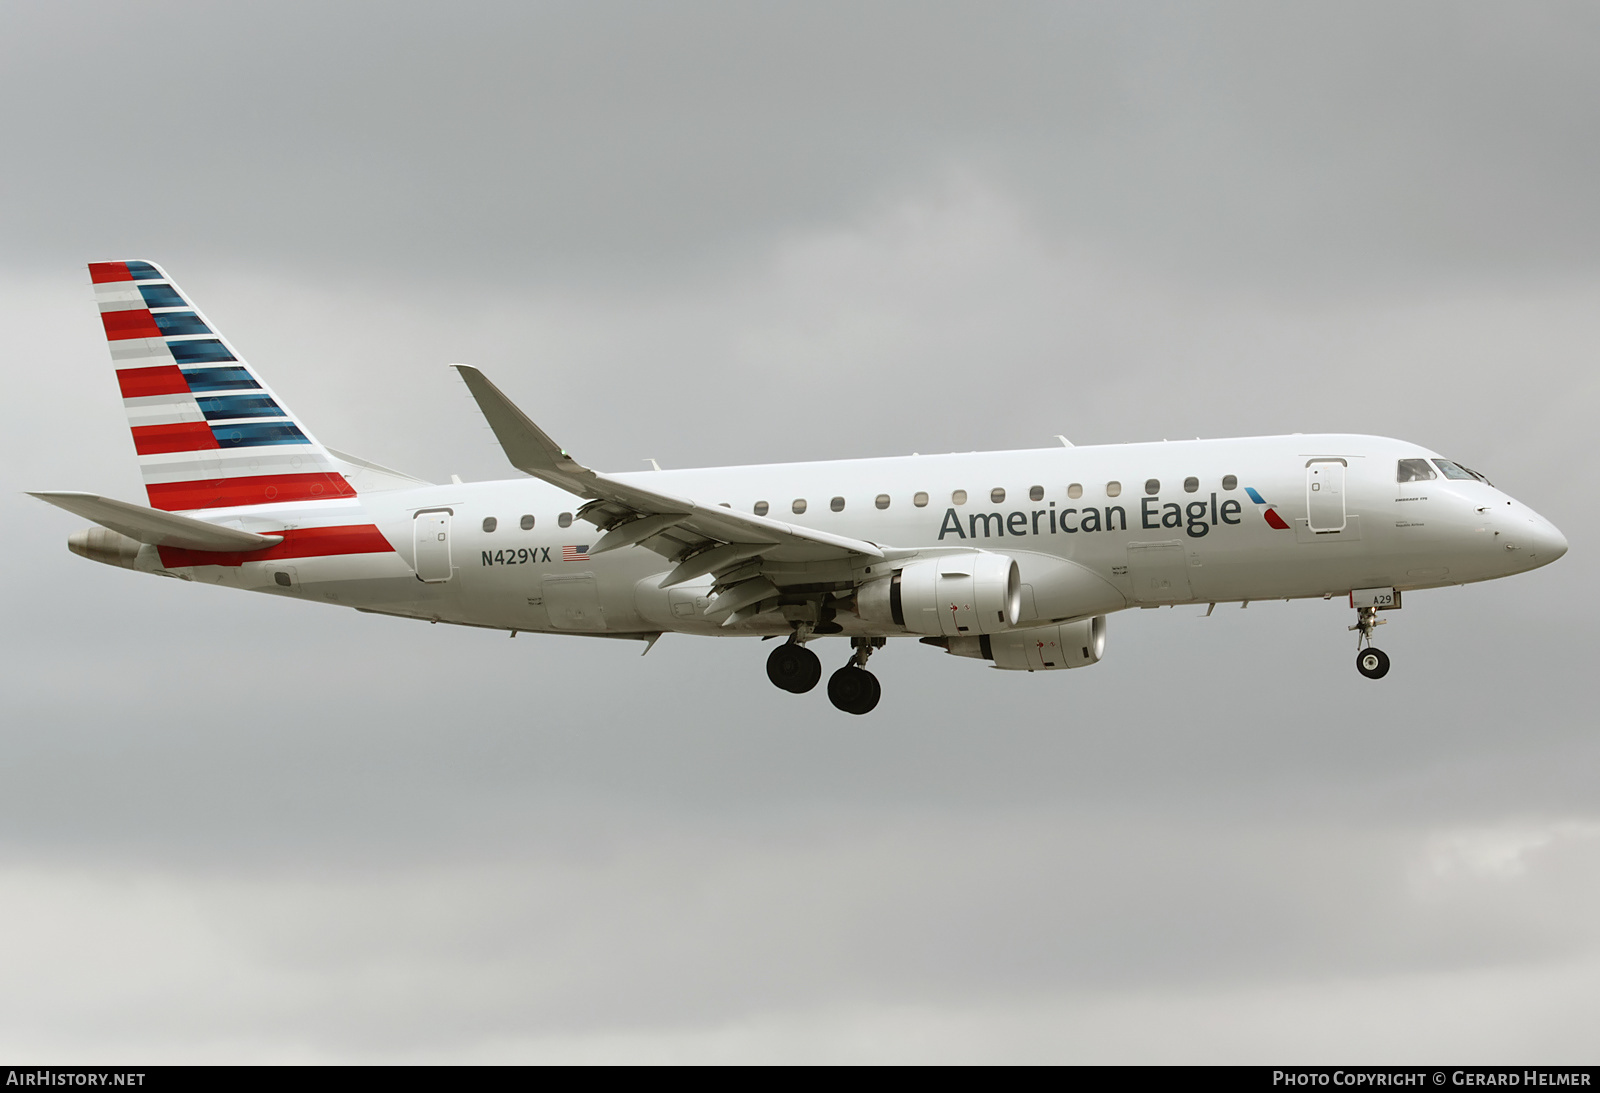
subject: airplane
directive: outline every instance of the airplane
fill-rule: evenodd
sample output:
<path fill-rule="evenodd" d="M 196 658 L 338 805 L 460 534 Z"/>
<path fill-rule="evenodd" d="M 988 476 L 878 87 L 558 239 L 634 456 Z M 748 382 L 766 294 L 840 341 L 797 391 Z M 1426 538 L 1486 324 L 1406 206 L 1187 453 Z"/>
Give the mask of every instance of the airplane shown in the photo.
<path fill-rule="evenodd" d="M 121 568 L 435 623 L 640 640 L 646 654 L 663 633 L 781 639 L 766 659 L 770 682 L 796 695 L 814 689 L 824 672 L 813 641 L 838 634 L 852 649 L 825 689 L 837 710 L 862 715 L 878 706 L 882 690 L 867 661 L 891 637 L 904 637 L 1005 670 L 1063 670 L 1095 664 L 1104 656 L 1107 615 L 1130 608 L 1341 597 L 1356 611 L 1357 671 L 1371 680 L 1386 676 L 1391 660 L 1371 643 L 1380 613 L 1401 608 L 1404 594 L 1524 573 L 1561 558 L 1568 543 L 1550 522 L 1492 485 L 1484 475 L 1413 443 L 1378 436 L 1322 434 L 1087 446 L 1019 450 L 604 474 L 579 463 L 474 367 L 454 365 L 520 479 L 434 484 L 324 446 L 161 267 L 144 260 L 94 262 L 88 266 L 146 490 L 148 506 L 75 491 L 31 494 L 96 524 L 68 537 L 71 552 Z"/>

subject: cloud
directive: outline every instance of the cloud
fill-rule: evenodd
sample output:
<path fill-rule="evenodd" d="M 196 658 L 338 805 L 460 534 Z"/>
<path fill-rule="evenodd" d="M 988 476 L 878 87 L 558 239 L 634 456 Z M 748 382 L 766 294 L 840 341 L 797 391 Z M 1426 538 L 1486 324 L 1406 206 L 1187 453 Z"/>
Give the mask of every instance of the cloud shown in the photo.
<path fill-rule="evenodd" d="M 562 5 L 387 5 L 382 20 L 363 8 L 316 5 L 78 5 L 70 15 L 20 8 L 9 12 L 1 89 L 11 166 L 4 176 L 8 253 L 35 263 L 64 243 L 86 253 L 162 250 L 177 258 L 213 250 L 218 239 L 284 272 L 311 263 L 349 273 L 492 283 L 511 276 L 553 284 L 671 277 L 697 265 L 745 261 L 785 233 L 822 229 L 941 169 L 975 169 L 1026 195 L 1050 235 L 1128 254 L 1136 263 L 1257 287 L 1293 281 L 1335 291 L 1351 286 L 1592 271 L 1600 225 L 1590 199 L 1597 173 L 1593 13 L 1581 5 L 1357 5 L 1295 11 L 1259 2 L 1212 5 L 1012 6 L 977 17 L 960 5 L 820 5 L 790 12 L 712 3 L 594 10 Z M 150 57 L 133 87 L 122 74 L 128 56 Z M 137 184 L 105 191 L 108 164 Z"/>
<path fill-rule="evenodd" d="M 1556 1051 L 1579 1024 L 1581 983 L 1597 957 L 1595 886 L 1570 882 L 1596 865 L 1593 838 L 1569 844 L 1564 869 L 1548 856 L 1515 876 L 1497 875 L 1498 897 L 1474 886 L 1424 894 L 1407 888 L 1405 864 L 1428 856 L 1425 834 L 1222 826 L 1103 822 L 1054 810 L 1004 811 L 975 819 L 901 815 L 889 823 L 817 817 L 751 836 L 709 826 L 624 824 L 581 854 L 541 838 L 455 862 L 329 869 L 306 864 L 197 871 L 9 867 L 0 878 L 7 934 L 29 942 L 6 951 L 8 1047 L 21 1052 L 174 1060 L 687 1059 L 1158 1061 L 1328 1060 L 1358 1042 L 1366 1059 L 1500 1061 Z M 1548 1027 L 1557 998 L 1579 1005 Z"/>

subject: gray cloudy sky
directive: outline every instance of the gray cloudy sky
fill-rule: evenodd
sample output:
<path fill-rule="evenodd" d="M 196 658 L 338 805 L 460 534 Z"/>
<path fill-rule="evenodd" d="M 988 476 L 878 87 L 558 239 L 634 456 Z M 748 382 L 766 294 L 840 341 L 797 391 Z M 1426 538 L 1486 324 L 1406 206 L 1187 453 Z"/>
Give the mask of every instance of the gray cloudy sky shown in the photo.
<path fill-rule="evenodd" d="M 1600 747 L 1594 730 L 1598 521 L 1585 483 L 1600 395 L 1600 11 L 1591 4 L 186 4 L 140 3 L 0 7 L 0 292 L 6 329 L 0 506 L 10 530 L 0 763 L 0 1054 L 44 1060 L 517 1060 L 1590 1061 L 1600 1015 Z M 68 555 L 74 521 L 19 494 L 65 487 L 142 498 L 83 263 L 125 256 L 162 261 L 327 442 L 433 479 L 509 472 L 445 361 L 478 364 L 584 460 L 612 469 L 1029 446 L 1336 429 L 1404 436 L 1475 465 L 1561 526 L 1573 548 L 1556 566 L 1504 582 L 1415 595 L 1381 634 L 1397 668 L 1380 686 L 1355 676 L 1346 608 L 1320 602 L 1124 613 L 1111 619 L 1108 660 L 1088 671 L 1015 676 L 898 641 L 876 660 L 886 700 L 864 720 L 771 689 L 759 644 L 667 638 L 644 660 L 633 646 L 430 627 L 141 577 Z"/>

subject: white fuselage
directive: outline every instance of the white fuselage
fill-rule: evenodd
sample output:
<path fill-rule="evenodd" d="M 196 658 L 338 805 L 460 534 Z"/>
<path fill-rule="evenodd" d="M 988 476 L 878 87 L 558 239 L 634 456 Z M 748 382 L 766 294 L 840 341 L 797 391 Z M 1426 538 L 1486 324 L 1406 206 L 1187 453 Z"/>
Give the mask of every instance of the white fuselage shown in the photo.
<path fill-rule="evenodd" d="M 1414 589 L 1487 580 L 1546 565 L 1567 548 L 1558 530 L 1532 510 L 1479 479 L 1397 482 L 1397 461 L 1436 454 L 1402 441 L 1361 435 L 1294 435 L 643 472 L 612 476 L 662 494 L 682 496 L 898 549 L 895 560 L 977 548 L 1016 558 L 1025 590 L 1020 627 L 1150 605 L 1329 596 L 1364 588 Z M 137 568 L 415 618 L 514 630 L 642 636 L 662 632 L 740 635 L 788 632 L 790 623 L 772 611 L 727 626 L 704 614 L 710 576 L 662 591 L 657 585 L 672 563 L 643 546 L 582 558 L 600 533 L 573 515 L 582 500 L 533 478 L 362 491 L 355 499 L 205 512 L 203 518 L 265 533 L 312 521 L 374 524 L 394 551 L 167 568 L 149 547 Z M 844 590 L 889 564 L 868 559 L 790 575 L 785 587 Z M 448 574 L 427 584 L 416 575 L 418 516 L 430 513 L 445 536 L 428 547 L 448 554 Z M 835 620 L 849 636 L 894 633 L 843 610 Z"/>

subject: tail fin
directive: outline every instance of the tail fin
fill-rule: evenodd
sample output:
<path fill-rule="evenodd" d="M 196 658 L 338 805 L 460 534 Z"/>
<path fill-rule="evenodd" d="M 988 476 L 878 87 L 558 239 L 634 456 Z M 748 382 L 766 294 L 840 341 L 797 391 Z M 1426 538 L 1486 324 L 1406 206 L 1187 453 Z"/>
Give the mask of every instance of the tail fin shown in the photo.
<path fill-rule="evenodd" d="M 351 498 L 356 494 L 323 447 L 158 266 L 146 261 L 91 262 L 89 268 L 151 507 L 168 511 L 188 511 Z"/>

